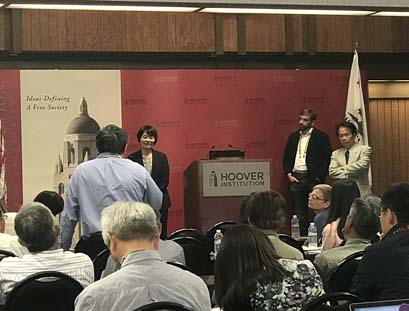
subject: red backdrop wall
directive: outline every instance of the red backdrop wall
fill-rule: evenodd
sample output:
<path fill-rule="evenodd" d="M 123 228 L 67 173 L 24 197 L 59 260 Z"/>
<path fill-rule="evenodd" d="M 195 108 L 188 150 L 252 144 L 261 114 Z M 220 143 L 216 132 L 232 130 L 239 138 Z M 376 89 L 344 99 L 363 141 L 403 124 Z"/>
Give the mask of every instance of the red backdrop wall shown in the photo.
<path fill-rule="evenodd" d="M 318 115 L 317 127 L 329 134 L 334 149 L 339 146 L 335 133 L 335 124 L 344 117 L 349 71 L 340 70 L 164 70 L 121 71 L 122 111 L 122 124 L 131 136 L 129 154 L 139 148 L 135 135 L 140 126 L 150 124 L 158 128 L 159 136 L 156 148 L 168 155 L 171 173 L 169 189 L 173 205 L 169 211 L 169 233 L 183 226 L 183 172 L 192 161 L 203 158 L 214 145 L 216 149 L 229 149 L 228 145 L 246 149 L 246 158 L 271 158 L 273 162 L 273 188 L 287 196 L 287 185 L 281 164 L 282 154 L 288 135 L 297 128 L 298 113 L 305 107 L 311 107 L 317 111 Z"/>

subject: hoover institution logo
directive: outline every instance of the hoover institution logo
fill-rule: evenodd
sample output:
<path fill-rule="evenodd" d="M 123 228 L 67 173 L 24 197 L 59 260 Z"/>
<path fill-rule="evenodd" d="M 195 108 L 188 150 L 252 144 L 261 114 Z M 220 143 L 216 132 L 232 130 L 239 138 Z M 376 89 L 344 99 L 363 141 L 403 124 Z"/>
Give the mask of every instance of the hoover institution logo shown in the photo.
<path fill-rule="evenodd" d="M 258 191 L 265 191 L 270 189 L 270 162 L 266 161 L 246 162 L 216 163 L 213 162 L 203 163 L 203 196 L 243 196 Z"/>

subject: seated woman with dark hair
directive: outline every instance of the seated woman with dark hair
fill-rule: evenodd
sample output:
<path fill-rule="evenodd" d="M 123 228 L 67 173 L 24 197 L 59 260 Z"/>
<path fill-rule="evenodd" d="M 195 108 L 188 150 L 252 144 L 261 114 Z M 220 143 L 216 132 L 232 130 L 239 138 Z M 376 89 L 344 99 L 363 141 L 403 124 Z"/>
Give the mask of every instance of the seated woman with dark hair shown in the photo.
<path fill-rule="evenodd" d="M 324 294 L 322 282 L 311 262 L 307 260 L 299 261 L 277 258 L 274 248 L 267 236 L 259 230 L 249 225 L 236 225 L 226 232 L 217 255 L 215 266 L 215 299 L 220 308 L 225 311 L 251 311 L 289 310 L 293 311 L 300 310 L 311 300 Z"/>
<path fill-rule="evenodd" d="M 353 201 L 355 199 L 360 197 L 360 191 L 356 182 L 351 179 L 344 179 L 334 182 L 331 193 L 331 202 L 328 213 L 327 221 L 322 234 L 322 251 L 334 248 L 340 245 L 344 238 L 342 232 Z"/>

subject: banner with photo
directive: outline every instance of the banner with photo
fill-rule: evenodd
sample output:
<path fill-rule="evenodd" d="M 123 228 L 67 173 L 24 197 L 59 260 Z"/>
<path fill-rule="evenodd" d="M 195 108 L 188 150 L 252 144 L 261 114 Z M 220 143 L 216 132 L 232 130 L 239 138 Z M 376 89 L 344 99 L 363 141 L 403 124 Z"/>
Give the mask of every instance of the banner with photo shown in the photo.
<path fill-rule="evenodd" d="M 121 113 L 119 71 L 48 70 L 24 70 L 20 72 L 21 79 L 22 168 L 23 182 L 23 202 L 31 202 L 38 192 L 45 190 L 53 190 L 64 195 L 67 187 L 70 175 L 78 164 L 87 159 L 94 159 L 97 154 L 95 143 L 96 134 L 100 128 L 110 123 L 121 124 Z"/>

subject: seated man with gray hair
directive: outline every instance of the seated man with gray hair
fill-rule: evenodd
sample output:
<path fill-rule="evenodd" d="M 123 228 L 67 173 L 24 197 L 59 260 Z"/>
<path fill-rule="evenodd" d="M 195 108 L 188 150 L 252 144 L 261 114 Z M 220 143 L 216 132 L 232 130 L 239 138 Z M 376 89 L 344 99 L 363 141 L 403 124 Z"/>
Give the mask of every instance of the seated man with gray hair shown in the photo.
<path fill-rule="evenodd" d="M 0 305 L 4 305 L 8 294 L 17 283 L 27 277 L 37 272 L 52 271 L 56 271 L 64 273 L 76 279 L 84 287 L 93 282 L 94 278 L 93 263 L 87 255 L 78 253 L 65 252 L 61 249 L 57 249 L 57 239 L 59 231 L 54 224 L 54 218 L 50 210 L 41 203 L 33 202 L 22 207 L 15 218 L 14 227 L 20 243 L 28 249 L 30 253 L 20 257 L 8 257 L 0 261 Z"/>
<path fill-rule="evenodd" d="M 344 237 L 346 241 L 345 245 L 330 249 L 323 252 L 315 257 L 314 263 L 318 269 L 324 281 L 329 279 L 330 275 L 345 258 L 352 254 L 363 250 L 370 245 L 373 238 L 377 233 L 379 229 L 379 221 L 374 204 L 376 200 L 370 197 L 366 198 L 367 199 L 356 198 L 353 202 L 344 227 L 343 230 Z"/>
<path fill-rule="evenodd" d="M 182 247 L 177 243 L 171 240 L 164 240 L 160 239 L 159 242 L 158 252 L 162 260 L 166 261 L 177 262 L 186 265 L 184 251 Z M 112 256 L 109 256 L 106 265 L 105 269 L 102 273 L 101 277 L 103 278 L 107 276 L 120 269 L 120 262 L 115 261 Z M 152 209 L 155 213 L 157 226 L 158 226 L 159 234 L 161 234 L 162 226 L 161 221 L 160 223 L 161 218 L 160 211 L 156 209 Z"/>
<path fill-rule="evenodd" d="M 79 311 L 116 310 L 129 311 L 151 302 L 164 301 L 179 303 L 196 311 L 209 311 L 211 307 L 209 292 L 205 284 L 201 278 L 189 272 L 168 264 L 162 260 L 157 250 L 159 246 L 159 232 L 154 211 L 149 205 L 139 202 L 116 202 L 102 211 L 102 235 L 114 259 L 122 262 L 120 270 L 96 282 L 88 287 L 77 297 L 75 310 Z"/>

